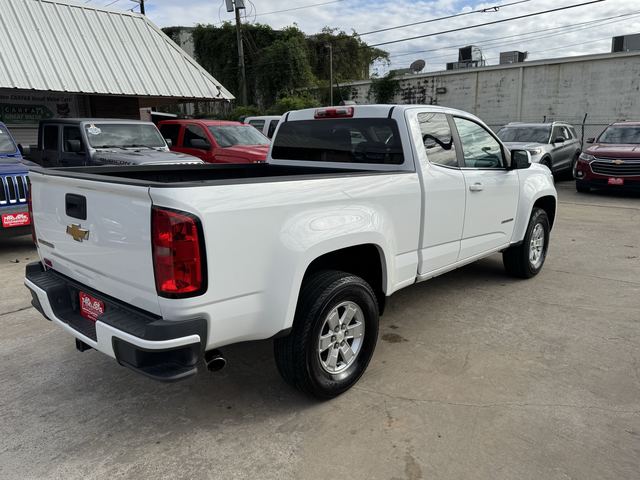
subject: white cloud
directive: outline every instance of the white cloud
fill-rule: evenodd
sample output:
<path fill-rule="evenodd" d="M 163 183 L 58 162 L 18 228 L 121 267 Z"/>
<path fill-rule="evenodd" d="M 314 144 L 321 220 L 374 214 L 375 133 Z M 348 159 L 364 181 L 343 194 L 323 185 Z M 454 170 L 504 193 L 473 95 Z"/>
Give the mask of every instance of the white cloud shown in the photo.
<path fill-rule="evenodd" d="M 446 62 L 457 60 L 457 49 L 441 49 L 450 45 L 477 44 L 481 46 L 489 64 L 497 64 L 499 51 L 516 50 L 530 51 L 529 60 L 610 51 L 611 36 L 640 32 L 640 9 L 628 0 L 607 0 L 601 3 L 500 24 L 383 46 L 385 50 L 392 52 L 392 68 L 406 67 L 417 58 L 427 59 L 427 70 L 441 70 Z M 296 24 L 306 33 L 316 33 L 326 26 L 337 27 L 346 31 L 363 32 L 508 3 L 514 0 L 477 1 L 473 0 L 397 1 L 350 0 L 323 6 L 269 15 L 253 15 L 309 4 L 320 3 L 324 0 L 297 0 L 293 3 L 284 3 L 273 0 L 247 0 L 247 20 L 268 24 L 275 28 Z M 530 0 L 529 2 L 504 8 L 495 13 L 476 13 L 452 19 L 364 36 L 363 40 L 372 44 L 516 16 L 577 3 L 581 0 Z M 148 0 L 147 13 L 151 20 L 162 27 L 177 25 L 191 26 L 200 23 L 217 23 L 221 20 L 232 20 L 232 14 L 227 13 L 222 0 Z M 573 31 L 538 31 L 552 28 L 569 26 L 635 11 L 639 14 L 635 17 L 619 19 L 608 24 L 587 28 L 575 26 Z M 533 32 L 525 37 L 508 39 L 487 43 L 491 39 L 521 34 L 527 32 Z M 121 0 L 112 7 L 130 8 L 131 2 Z M 440 49 L 436 51 L 407 54 L 412 51 Z"/>

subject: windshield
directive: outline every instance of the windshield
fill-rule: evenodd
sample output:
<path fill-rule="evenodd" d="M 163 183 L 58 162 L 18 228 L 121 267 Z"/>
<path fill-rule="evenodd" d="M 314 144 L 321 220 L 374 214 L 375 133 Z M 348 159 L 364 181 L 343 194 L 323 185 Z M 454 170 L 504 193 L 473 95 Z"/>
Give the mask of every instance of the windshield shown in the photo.
<path fill-rule="evenodd" d="M 4 127 L 0 127 L 0 154 L 12 154 L 16 153 L 16 147 L 14 143 L 12 138 Z"/>
<path fill-rule="evenodd" d="M 640 126 L 610 126 L 602 133 L 598 140 L 598 143 L 619 144 L 640 144 Z"/>
<path fill-rule="evenodd" d="M 226 126 L 208 126 L 209 130 L 214 137 L 219 146 L 224 148 L 239 145 L 267 145 L 270 143 L 268 139 L 254 128 L 250 126 L 232 125 L 228 125 Z"/>
<path fill-rule="evenodd" d="M 90 146 L 94 148 L 114 148 L 137 147 L 147 147 L 151 148 L 166 147 L 166 143 L 155 126 L 156 125 L 131 123 L 87 123 L 84 127 Z"/>
<path fill-rule="evenodd" d="M 504 127 L 497 132 L 498 137 L 504 142 L 546 143 L 549 141 L 551 130 L 549 126 L 539 127 L 523 127 Z"/>

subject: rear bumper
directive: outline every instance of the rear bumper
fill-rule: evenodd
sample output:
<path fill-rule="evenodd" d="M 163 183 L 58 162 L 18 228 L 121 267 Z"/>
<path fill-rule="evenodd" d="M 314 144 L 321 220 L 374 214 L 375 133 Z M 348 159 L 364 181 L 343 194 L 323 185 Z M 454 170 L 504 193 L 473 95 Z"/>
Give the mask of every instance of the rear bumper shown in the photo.
<path fill-rule="evenodd" d="M 32 305 L 46 318 L 57 324 L 77 339 L 89 346 L 113 358 L 121 364 L 151 378 L 162 381 L 177 381 L 195 374 L 203 356 L 207 335 L 207 322 L 203 318 L 183 321 L 169 321 L 135 308 L 78 283 L 52 270 L 45 270 L 39 261 L 26 266 L 25 284 L 32 294 Z M 95 322 L 84 318 L 79 312 L 79 290 L 105 302 L 105 313 Z"/>

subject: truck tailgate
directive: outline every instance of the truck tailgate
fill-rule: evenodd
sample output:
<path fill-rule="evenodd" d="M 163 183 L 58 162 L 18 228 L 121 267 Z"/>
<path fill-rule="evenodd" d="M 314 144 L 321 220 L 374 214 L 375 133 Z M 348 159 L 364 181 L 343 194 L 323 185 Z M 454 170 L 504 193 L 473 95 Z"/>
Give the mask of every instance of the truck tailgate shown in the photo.
<path fill-rule="evenodd" d="M 49 261 L 54 270 L 96 290 L 154 314 L 160 314 L 155 286 L 150 237 L 151 221 L 151 201 L 147 187 L 64 177 L 31 172 L 33 214 L 40 257 Z M 86 213 L 81 207 L 86 201 Z"/>

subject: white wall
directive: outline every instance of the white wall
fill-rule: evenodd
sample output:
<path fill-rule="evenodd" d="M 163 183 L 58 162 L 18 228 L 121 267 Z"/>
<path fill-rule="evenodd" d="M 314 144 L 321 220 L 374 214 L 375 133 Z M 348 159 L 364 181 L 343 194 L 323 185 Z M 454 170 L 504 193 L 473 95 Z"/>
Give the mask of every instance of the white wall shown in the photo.
<path fill-rule="evenodd" d="M 499 126 L 510 121 L 523 121 L 564 120 L 577 124 L 581 123 L 586 112 L 588 124 L 605 125 L 612 121 L 628 119 L 640 120 L 640 51 L 617 54 L 592 55 L 466 70 L 438 72 L 403 77 L 399 79 L 401 88 L 395 99 L 395 103 L 434 104 L 458 108 L 476 114 L 491 126 Z M 368 97 L 370 85 L 368 80 L 345 85 L 352 87 L 353 98 L 358 104 L 375 103 L 375 98 Z M 437 93 L 437 87 L 446 89 L 446 93 Z"/>

